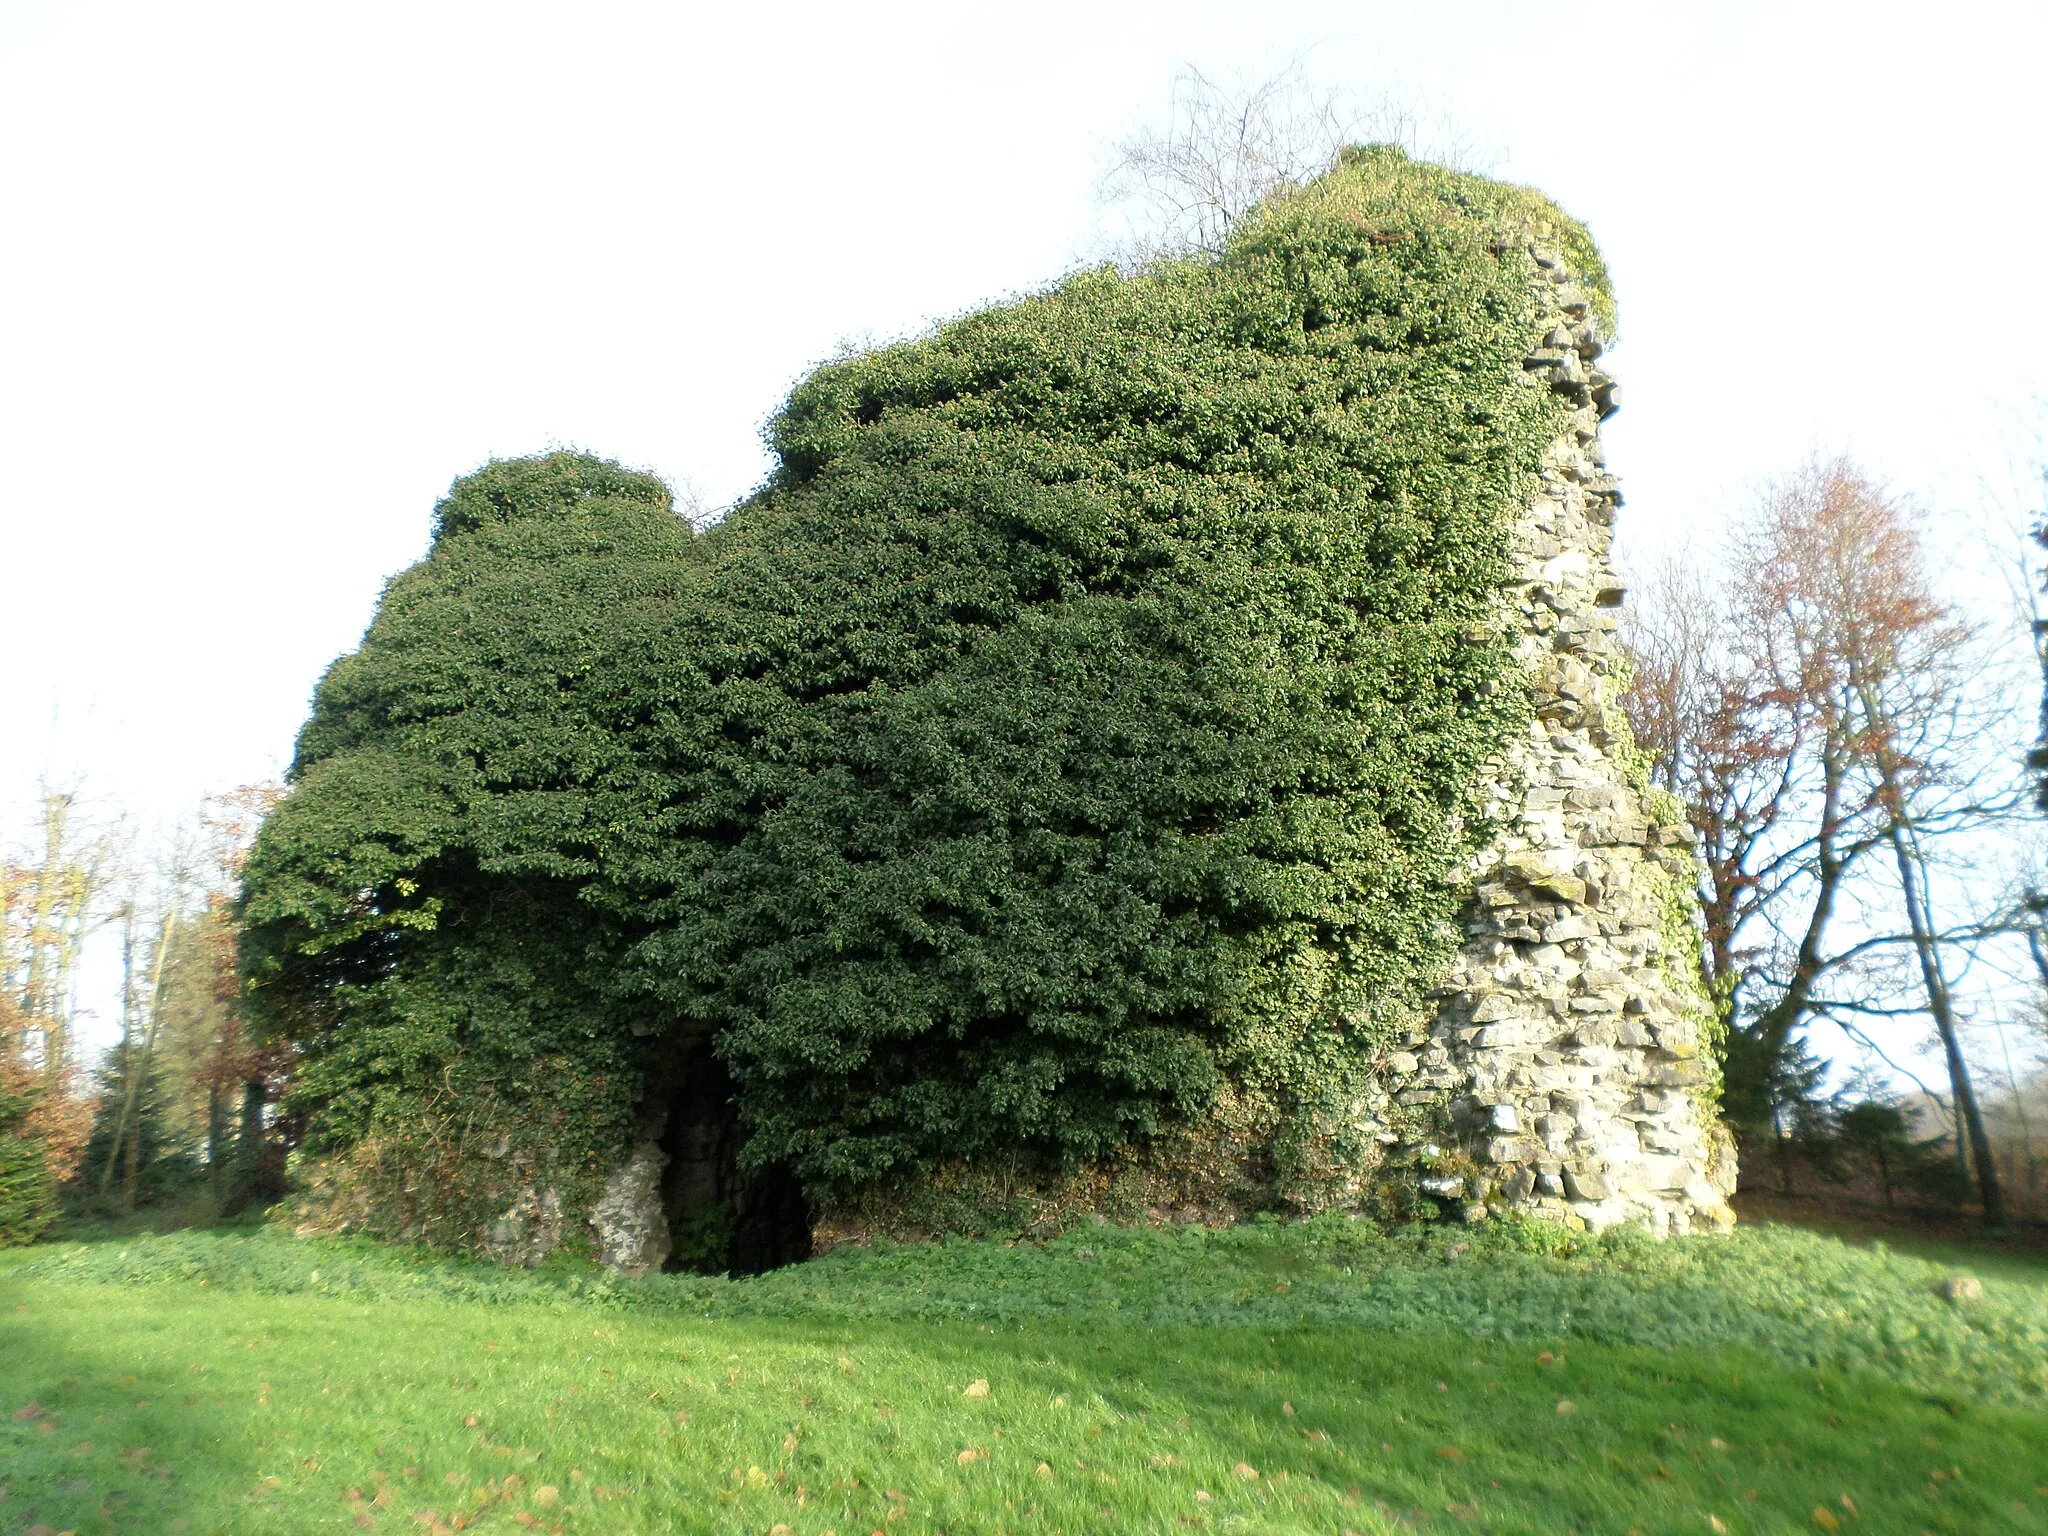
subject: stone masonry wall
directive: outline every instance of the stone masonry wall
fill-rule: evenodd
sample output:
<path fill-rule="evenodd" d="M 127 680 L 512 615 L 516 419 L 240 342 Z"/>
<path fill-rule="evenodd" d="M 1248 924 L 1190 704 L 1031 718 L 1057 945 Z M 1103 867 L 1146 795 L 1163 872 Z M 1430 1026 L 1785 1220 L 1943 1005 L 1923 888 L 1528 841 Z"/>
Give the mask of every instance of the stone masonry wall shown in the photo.
<path fill-rule="evenodd" d="M 1627 739 L 1617 704 L 1616 612 L 1623 592 L 1608 559 L 1619 488 L 1605 469 L 1598 423 L 1616 407 L 1614 382 L 1592 365 L 1605 340 L 1586 298 L 1556 251 L 1532 246 L 1546 337 L 1527 362 L 1530 385 L 1560 391 L 1575 408 L 1569 433 L 1551 446 L 1538 492 L 1516 534 L 1514 581 L 1504 595 L 1523 629 L 1518 651 L 1535 687 L 1536 716 L 1492 783 L 1504 831 L 1479 859 L 1467 936 L 1429 1037 L 1396 1062 L 1416 1088 L 1450 1089 L 1452 1118 L 1478 1174 L 1429 1180 L 1439 1195 L 1464 1199 L 1467 1216 L 1513 1209 L 1602 1227 L 1634 1221 L 1660 1234 L 1727 1227 L 1735 1170 L 1732 1143 L 1697 1098 L 1711 1074 L 1700 1055 L 1705 1004 L 1690 976 L 1691 962 L 1668 931 L 1668 909 L 1689 920 L 1694 858 L 1689 830 L 1656 822 L 1614 755 Z"/>

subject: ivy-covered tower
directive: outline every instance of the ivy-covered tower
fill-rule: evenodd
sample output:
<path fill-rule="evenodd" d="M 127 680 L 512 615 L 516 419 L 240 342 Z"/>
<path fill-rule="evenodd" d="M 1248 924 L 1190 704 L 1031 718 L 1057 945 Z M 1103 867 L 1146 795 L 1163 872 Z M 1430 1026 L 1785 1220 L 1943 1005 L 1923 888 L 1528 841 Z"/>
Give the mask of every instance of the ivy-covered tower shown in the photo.
<path fill-rule="evenodd" d="M 814 372 L 772 423 L 776 474 L 712 530 L 693 530 L 655 479 L 574 454 L 492 464 L 454 485 L 427 558 L 391 583 L 363 643 L 322 680 L 284 800 L 252 854 L 243 911 L 253 1011 L 301 1051 L 292 1103 L 307 1125 L 305 1218 L 533 1257 L 586 1233 L 613 1264 L 757 1268 L 807 1253 L 813 1233 L 944 1226 L 1019 1231 L 1084 1210 L 1213 1218 L 1253 1208 L 1508 1211 L 1681 1230 L 1724 1223 L 1731 1167 L 1714 1119 L 1711 1018 L 1697 996 L 1690 852 L 1682 824 L 1648 795 L 1616 710 L 1608 540 L 1618 498 L 1597 446 L 1613 387 L 1594 367 L 1613 315 L 1598 255 L 1583 230 L 1538 195 L 1368 148 L 1241 222 L 1224 252 L 1098 272 Z"/>

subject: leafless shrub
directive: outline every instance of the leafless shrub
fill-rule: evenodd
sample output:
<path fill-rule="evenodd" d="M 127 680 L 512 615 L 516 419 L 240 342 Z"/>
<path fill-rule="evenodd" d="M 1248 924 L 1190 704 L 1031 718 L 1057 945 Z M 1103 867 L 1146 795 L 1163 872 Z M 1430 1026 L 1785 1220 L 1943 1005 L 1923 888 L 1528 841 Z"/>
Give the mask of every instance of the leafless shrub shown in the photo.
<path fill-rule="evenodd" d="M 1331 168 L 1346 145 L 1369 142 L 1397 144 L 1413 155 L 1464 169 L 1478 169 L 1481 156 L 1445 123 L 1428 132 L 1416 107 L 1386 98 L 1367 103 L 1348 90 L 1315 83 L 1302 56 L 1264 80 L 1221 78 L 1189 65 L 1177 74 L 1165 123 L 1138 131 L 1117 145 L 1117 161 L 1102 184 L 1104 202 L 1126 209 L 1128 228 L 1115 253 L 1125 265 L 1138 265 L 1162 255 L 1221 250 L 1231 228 L 1262 201 L 1279 191 L 1307 183 Z"/>

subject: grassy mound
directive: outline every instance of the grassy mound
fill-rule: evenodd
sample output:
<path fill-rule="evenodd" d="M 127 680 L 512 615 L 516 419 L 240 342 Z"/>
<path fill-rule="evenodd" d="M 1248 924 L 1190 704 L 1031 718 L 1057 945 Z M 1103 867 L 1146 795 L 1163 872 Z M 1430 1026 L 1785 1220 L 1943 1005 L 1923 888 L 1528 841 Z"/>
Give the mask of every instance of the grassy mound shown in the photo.
<path fill-rule="evenodd" d="M 689 1314 L 698 1318 L 1165 1326 L 1360 1327 L 1401 1334 L 1447 1333 L 1510 1345 L 1581 1340 L 1669 1349 L 1750 1348 L 1787 1366 L 1881 1375 L 1944 1399 L 2048 1406 L 2048 1290 L 1994 1281 L 1983 1298 L 1957 1307 L 1936 1292 L 1949 1266 L 1779 1227 L 1745 1228 L 1734 1239 L 1663 1243 L 1623 1230 L 1593 1240 L 1537 1224 L 1381 1235 L 1365 1224 L 1325 1218 L 1300 1224 L 1262 1223 L 1231 1229 L 1097 1227 L 1040 1245 L 972 1242 L 840 1250 L 813 1262 L 745 1280 L 670 1274 L 635 1282 L 567 1263 L 535 1273 L 356 1242 L 299 1243 L 273 1231 L 180 1233 L 57 1249 L 20 1270 L 25 1278 L 127 1286 L 177 1282 L 276 1296 L 307 1295 L 372 1302 L 434 1299 L 481 1305 L 562 1305 Z"/>
<path fill-rule="evenodd" d="M 119 1239 L 11 1257 L 0 1270 L 0 1357 L 9 1362 L 0 1519 L 87 1531 L 169 1526 L 212 1531 L 543 1529 L 564 1532 L 980 1530 L 1541 1531 L 2038 1530 L 2048 1518 L 2048 1284 L 1992 1277 L 1982 1299 L 1956 1307 L 1932 1294 L 1944 1266 L 1781 1230 L 1752 1230 L 1730 1241 L 1549 1245 L 1504 1235 L 1485 1253 L 1432 1233 L 1378 1236 L 1355 1226 L 1313 1223 L 1218 1232 L 1094 1230 L 1036 1248 L 973 1243 L 840 1254 L 746 1282 L 667 1277 L 634 1284 L 565 1266 L 523 1274 L 347 1243 L 297 1243 L 269 1231 Z"/>

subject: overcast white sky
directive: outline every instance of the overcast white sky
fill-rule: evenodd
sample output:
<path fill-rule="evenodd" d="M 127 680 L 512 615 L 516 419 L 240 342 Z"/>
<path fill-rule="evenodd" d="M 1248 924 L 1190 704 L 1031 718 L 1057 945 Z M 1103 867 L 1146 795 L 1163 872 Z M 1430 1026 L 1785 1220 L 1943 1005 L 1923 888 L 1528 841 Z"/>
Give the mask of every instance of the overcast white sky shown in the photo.
<path fill-rule="evenodd" d="M 963 309 L 1053 280 L 1101 242 L 1096 190 L 1113 141 L 1161 112 L 1177 67 L 1264 76 L 1305 50 L 1319 80 L 1414 102 L 1589 222 L 1616 274 L 1624 340 L 1612 359 L 1628 402 L 1608 433 L 1637 549 L 1711 529 L 1745 484 L 1818 448 L 1853 450 L 1900 484 L 1957 504 L 2009 443 L 2013 416 L 2048 391 L 2048 114 L 2043 114 L 2044 4 L 1300 3 L 774 4 L 109 4 L 0 0 L 0 830 L 12 831 L 44 771 L 150 820 L 187 814 L 203 794 L 281 773 L 318 672 L 359 637 L 384 580 L 421 554 L 435 496 L 482 459 L 573 443 L 733 500 L 765 473 L 759 427 L 800 372 L 844 342 L 901 336 Z"/>

